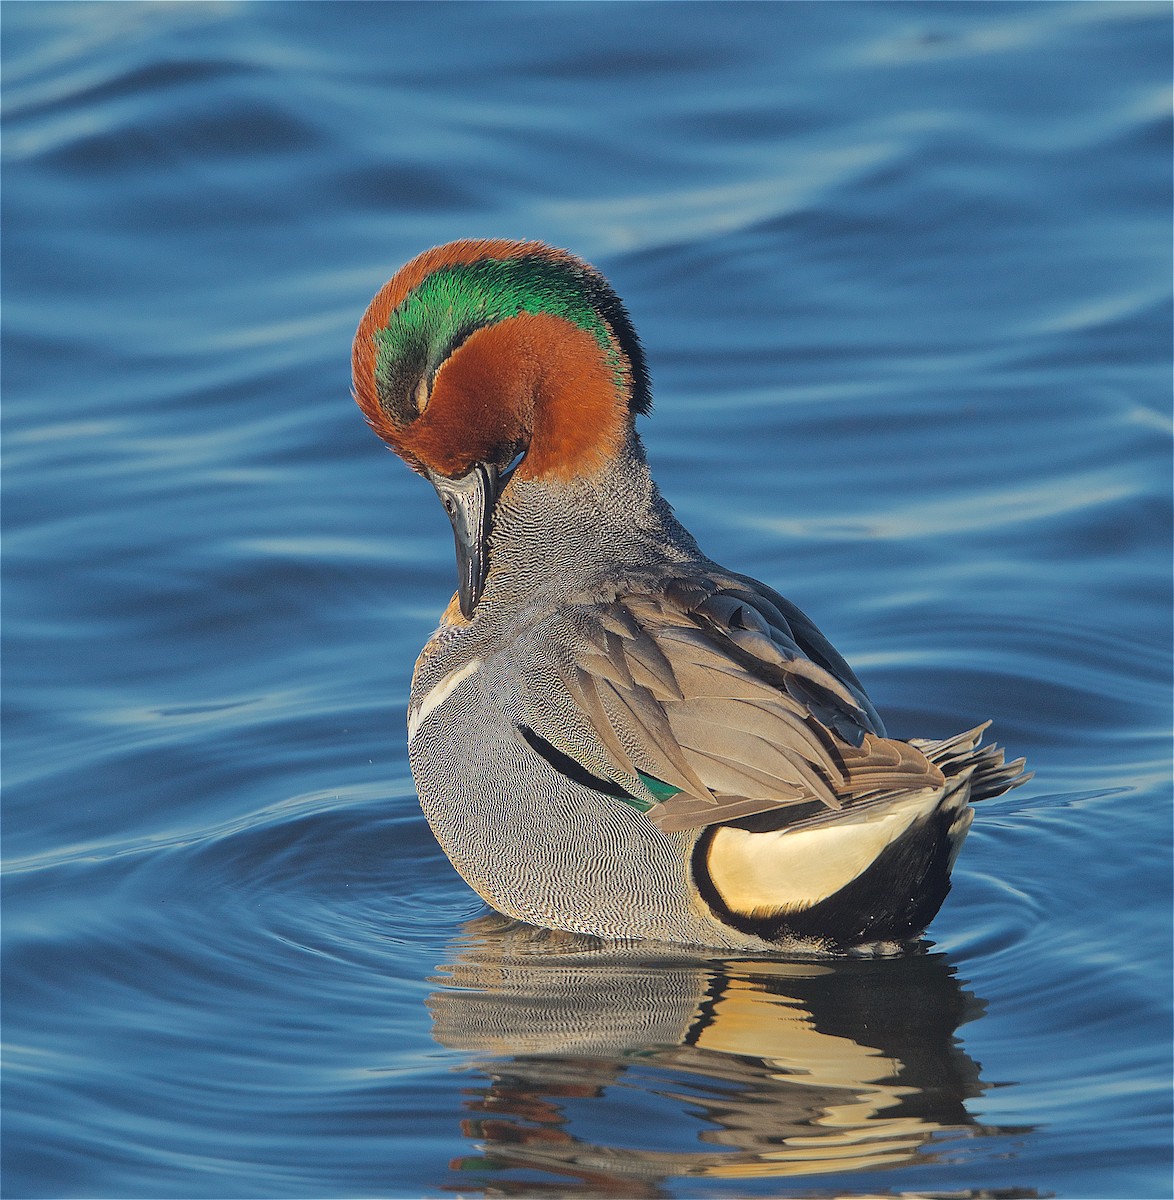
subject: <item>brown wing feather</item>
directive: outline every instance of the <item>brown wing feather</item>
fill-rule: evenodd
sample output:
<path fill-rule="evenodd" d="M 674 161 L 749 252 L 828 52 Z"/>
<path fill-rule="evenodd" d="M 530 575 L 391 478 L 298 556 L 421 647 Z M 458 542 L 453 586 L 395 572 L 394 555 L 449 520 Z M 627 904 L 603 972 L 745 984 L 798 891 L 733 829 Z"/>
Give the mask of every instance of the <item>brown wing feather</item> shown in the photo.
<path fill-rule="evenodd" d="M 853 803 L 867 803 L 881 794 L 944 786 L 944 774 L 917 747 L 889 740 L 857 680 L 838 657 L 805 618 L 773 593 L 759 592 L 743 577 L 690 577 L 654 594 L 635 590 L 602 603 L 582 605 L 576 623 L 586 643 L 564 679 L 614 766 L 613 779 L 635 795 L 644 793 L 637 771 L 680 789 L 677 795 L 654 806 L 648 815 L 666 830 L 698 827 L 773 810 L 794 810 L 797 821 Z M 807 625 L 797 637 L 792 621 Z M 817 662 L 807 653 L 805 644 L 813 646 Z"/>

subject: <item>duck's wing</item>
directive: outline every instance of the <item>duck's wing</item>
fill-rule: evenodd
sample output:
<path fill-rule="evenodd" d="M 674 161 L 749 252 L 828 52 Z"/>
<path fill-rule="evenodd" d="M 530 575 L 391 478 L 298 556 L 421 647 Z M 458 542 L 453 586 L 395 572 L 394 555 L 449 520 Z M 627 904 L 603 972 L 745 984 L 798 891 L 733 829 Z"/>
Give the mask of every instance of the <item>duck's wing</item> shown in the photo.
<path fill-rule="evenodd" d="M 633 589 L 578 608 L 574 616 L 578 649 L 560 668 L 565 686 L 602 746 L 606 779 L 668 832 L 769 813 L 775 827 L 813 819 L 848 805 L 868 804 L 893 794 L 944 786 L 943 772 L 913 745 L 888 739 L 859 682 L 810 621 L 781 598 L 742 576 L 677 578 L 655 593 Z M 551 747 L 559 758 L 574 757 L 574 748 L 538 722 L 536 748 Z M 598 778 L 599 764 L 596 756 L 587 773 Z"/>

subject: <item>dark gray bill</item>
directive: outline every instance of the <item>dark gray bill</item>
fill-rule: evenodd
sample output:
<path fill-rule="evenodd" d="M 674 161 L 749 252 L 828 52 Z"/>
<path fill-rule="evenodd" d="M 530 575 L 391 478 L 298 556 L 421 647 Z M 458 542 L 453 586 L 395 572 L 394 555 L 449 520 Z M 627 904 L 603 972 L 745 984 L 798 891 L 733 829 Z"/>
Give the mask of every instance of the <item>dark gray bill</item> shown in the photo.
<path fill-rule="evenodd" d="M 458 571 L 458 595 L 462 614 L 469 620 L 481 595 L 488 570 L 488 540 L 492 522 L 493 509 L 499 492 L 499 471 L 493 464 L 477 463 L 464 477 L 453 479 L 429 472 L 428 476 L 444 505 L 453 527 Z"/>

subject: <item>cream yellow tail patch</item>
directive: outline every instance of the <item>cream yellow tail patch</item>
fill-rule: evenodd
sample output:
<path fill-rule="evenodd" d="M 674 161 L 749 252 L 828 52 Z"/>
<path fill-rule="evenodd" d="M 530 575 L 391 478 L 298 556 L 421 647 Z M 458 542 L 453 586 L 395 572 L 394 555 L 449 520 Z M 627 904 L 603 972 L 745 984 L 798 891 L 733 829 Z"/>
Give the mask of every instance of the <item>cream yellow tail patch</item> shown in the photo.
<path fill-rule="evenodd" d="M 933 812 L 942 798 L 939 790 L 926 790 L 882 809 L 869 809 L 811 829 L 754 833 L 734 827 L 717 827 L 708 851 L 707 865 L 711 881 L 730 910 L 747 916 L 806 909 L 829 897 L 861 875 L 885 849 L 917 821 Z"/>

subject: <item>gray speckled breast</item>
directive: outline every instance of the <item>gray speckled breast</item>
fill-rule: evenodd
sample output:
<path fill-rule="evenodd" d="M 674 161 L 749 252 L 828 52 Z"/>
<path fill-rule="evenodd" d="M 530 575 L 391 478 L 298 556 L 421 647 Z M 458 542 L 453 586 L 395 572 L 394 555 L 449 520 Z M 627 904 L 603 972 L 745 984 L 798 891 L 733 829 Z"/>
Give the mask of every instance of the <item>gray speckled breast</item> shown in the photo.
<path fill-rule="evenodd" d="M 564 776 L 525 743 L 518 727 L 556 722 L 581 763 L 604 763 L 607 753 L 559 679 L 558 662 L 577 645 L 573 605 L 601 589 L 660 578 L 681 561 L 704 561 L 691 536 L 678 524 L 648 474 L 639 440 L 633 434 L 626 450 L 603 475 L 552 490 L 539 480 L 513 479 L 499 500 L 491 543 L 491 569 L 472 625 L 441 626 L 416 665 L 409 716 L 409 756 L 424 813 L 442 847 L 465 879 L 496 910 L 530 923 L 610 938 L 641 938 L 723 947 L 764 949 L 769 944 L 723 926 L 711 916 L 690 882 L 690 854 L 698 832 L 664 834 L 634 807 Z"/>
<path fill-rule="evenodd" d="M 765 944 L 714 922 L 691 886 L 689 860 L 697 831 L 663 834 L 643 814 L 619 800 L 568 779 L 535 753 L 516 731 L 531 721 L 530 706 L 567 707 L 567 721 L 575 719 L 570 698 L 551 685 L 551 675 L 522 641 L 494 651 L 473 628 L 443 628 L 418 666 L 412 689 L 409 755 L 423 811 L 443 849 L 467 883 L 498 911 L 530 923 L 611 938 L 633 937 L 727 947 L 760 948 Z"/>

